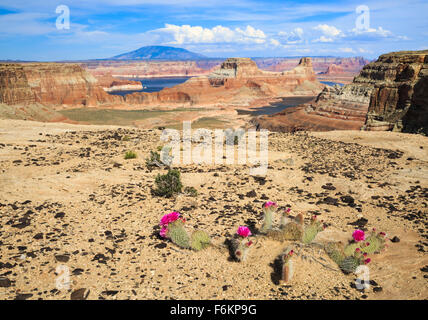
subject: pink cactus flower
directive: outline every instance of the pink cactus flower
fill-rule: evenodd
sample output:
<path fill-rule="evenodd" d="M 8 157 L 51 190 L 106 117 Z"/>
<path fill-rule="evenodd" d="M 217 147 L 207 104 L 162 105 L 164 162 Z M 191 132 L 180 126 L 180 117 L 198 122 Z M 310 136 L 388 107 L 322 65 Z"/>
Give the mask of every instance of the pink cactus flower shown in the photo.
<path fill-rule="evenodd" d="M 367 257 L 368 254 L 367 253 L 363 253 L 363 256 L 366 257 Z"/>
<path fill-rule="evenodd" d="M 176 221 L 180 217 L 180 213 L 176 212 L 172 212 L 163 216 L 160 222 L 160 226 L 166 227 L 169 223 Z"/>
<path fill-rule="evenodd" d="M 365 235 L 364 231 L 363 231 L 359 229 L 358 229 L 354 231 L 352 235 L 353 239 L 357 242 L 365 240 Z"/>
<path fill-rule="evenodd" d="M 288 208 L 284 211 L 287 213 L 289 213 L 291 210 L 291 208 Z"/>
<path fill-rule="evenodd" d="M 368 258 L 364 260 L 364 263 L 367 264 L 371 262 L 371 260 L 372 259 Z"/>
<path fill-rule="evenodd" d="M 293 255 L 294 251 L 292 250 L 291 249 L 288 255 L 291 256 Z"/>
<path fill-rule="evenodd" d="M 384 232 L 380 232 L 379 234 L 384 237 L 385 235 L 386 237 L 386 233 Z"/>
<path fill-rule="evenodd" d="M 249 247 L 253 244 L 252 240 L 251 242 L 250 240 L 246 245 Z"/>
<path fill-rule="evenodd" d="M 269 208 L 273 206 L 274 207 L 276 208 L 277 206 L 278 205 L 274 202 L 269 201 L 265 203 L 264 206 L 265 208 Z"/>
<path fill-rule="evenodd" d="M 163 227 L 160 232 L 160 236 L 163 238 L 166 238 L 167 237 L 168 229 L 165 227 Z"/>
<path fill-rule="evenodd" d="M 252 234 L 249 228 L 245 226 L 240 226 L 237 231 L 237 234 L 240 236 L 245 238 L 252 235 Z"/>
<path fill-rule="evenodd" d="M 356 252 L 360 252 L 362 250 L 360 248 L 356 248 L 355 250 Z"/>
<path fill-rule="evenodd" d="M 366 244 L 366 246 L 370 246 L 370 242 L 366 242 L 365 246 Z"/>

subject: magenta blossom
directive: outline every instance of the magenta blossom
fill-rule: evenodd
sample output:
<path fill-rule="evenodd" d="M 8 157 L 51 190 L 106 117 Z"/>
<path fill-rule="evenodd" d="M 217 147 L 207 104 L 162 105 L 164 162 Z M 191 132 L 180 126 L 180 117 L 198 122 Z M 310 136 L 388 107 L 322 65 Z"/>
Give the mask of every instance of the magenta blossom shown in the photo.
<path fill-rule="evenodd" d="M 160 232 L 160 236 L 164 238 L 168 237 L 167 236 L 168 230 L 166 227 L 163 227 Z"/>
<path fill-rule="evenodd" d="M 245 238 L 252 235 L 252 234 L 249 228 L 245 226 L 240 226 L 237 231 L 237 234 L 240 236 Z"/>
<path fill-rule="evenodd" d="M 264 206 L 265 208 L 269 208 L 273 206 L 273 207 L 277 207 L 277 204 L 274 202 L 269 201 L 267 202 L 266 202 Z"/>
<path fill-rule="evenodd" d="M 354 231 L 352 235 L 353 239 L 358 242 L 361 241 L 365 240 L 365 235 L 364 231 L 363 231 L 359 229 L 358 229 Z"/>
<path fill-rule="evenodd" d="M 367 264 L 371 262 L 371 260 L 372 259 L 368 258 L 364 260 L 364 263 Z"/>
<path fill-rule="evenodd" d="M 172 212 L 163 216 L 160 222 L 160 224 L 162 227 L 166 227 L 169 223 L 173 222 L 179 219 L 180 215 L 180 213 L 176 212 Z"/>

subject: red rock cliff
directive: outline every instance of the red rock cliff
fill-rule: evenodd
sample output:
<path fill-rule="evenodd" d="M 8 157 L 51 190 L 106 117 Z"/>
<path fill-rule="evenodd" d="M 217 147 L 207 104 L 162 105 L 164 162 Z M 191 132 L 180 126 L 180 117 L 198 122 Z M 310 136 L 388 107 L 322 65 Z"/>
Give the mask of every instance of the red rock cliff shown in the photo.
<path fill-rule="evenodd" d="M 428 135 L 428 50 L 423 51 L 412 51 L 396 52 L 380 56 L 376 62 L 372 63 L 364 68 L 361 73 L 362 81 L 366 80 L 374 84 L 374 89 L 371 98 L 366 121 L 364 128 L 367 130 L 389 130 L 411 132 L 423 132 Z"/>
<path fill-rule="evenodd" d="M 312 68 L 312 63 L 310 58 L 303 58 L 297 67 L 290 71 L 278 72 L 271 72 L 260 70 L 254 61 L 248 58 L 228 58 L 222 65 L 207 76 L 204 76 L 192 78 L 182 84 L 169 89 L 165 89 L 157 93 L 136 93 L 126 96 L 126 102 L 133 104 L 158 104 L 171 103 L 196 105 L 207 104 L 221 104 L 231 106 L 247 106 L 257 99 L 274 98 L 297 95 L 316 95 L 325 87 L 317 81 Z"/>
<path fill-rule="evenodd" d="M 107 103 L 119 103 L 123 101 L 123 98 L 119 96 L 113 96 L 106 93 L 93 76 L 88 73 L 77 64 L 41 63 L 24 63 L 20 64 L 0 64 L 0 103 L 10 105 L 39 103 L 48 106 L 94 106 Z"/>

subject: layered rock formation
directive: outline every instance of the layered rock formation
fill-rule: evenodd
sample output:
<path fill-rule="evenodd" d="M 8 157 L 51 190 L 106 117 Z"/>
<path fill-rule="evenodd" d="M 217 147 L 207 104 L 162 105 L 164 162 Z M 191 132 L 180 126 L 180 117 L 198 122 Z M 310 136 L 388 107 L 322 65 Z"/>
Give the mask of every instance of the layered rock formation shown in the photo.
<path fill-rule="evenodd" d="M 359 129 L 374 130 L 393 130 L 411 132 L 427 132 L 428 122 L 428 51 L 418 51 L 416 52 L 397 52 L 380 56 L 378 60 L 366 66 L 354 80 L 352 84 L 325 88 L 314 102 L 287 109 L 280 113 L 270 116 L 263 116 L 256 120 L 260 126 L 273 130 L 282 131 L 306 130 L 323 131 L 341 129 L 355 130 Z"/>
<path fill-rule="evenodd" d="M 119 103 L 123 101 L 121 97 L 107 94 L 99 84 L 96 78 L 88 73 L 78 65 L 74 64 L 42 63 L 25 63 L 21 64 L 0 64 L 0 103 L 11 105 L 25 105 L 37 103 L 48 106 L 96 106 L 100 104 L 111 103 Z"/>
<path fill-rule="evenodd" d="M 143 87 L 140 81 L 135 81 L 124 79 L 115 78 L 110 75 L 106 75 L 104 76 L 97 76 L 98 83 L 106 92 L 125 91 L 141 90 L 144 88 Z"/>
<path fill-rule="evenodd" d="M 428 50 L 423 51 L 401 52 L 396 52 L 380 56 L 378 60 L 364 68 L 358 78 L 361 82 L 373 83 L 374 87 L 367 115 L 367 119 L 364 129 L 369 130 L 389 130 L 411 132 L 423 132 L 428 135 Z"/>
<path fill-rule="evenodd" d="M 311 58 L 303 58 L 297 67 L 289 71 L 279 72 L 270 72 L 260 70 L 254 61 L 248 58 L 229 58 L 217 69 L 207 76 L 195 77 L 178 86 L 167 88 L 157 93 L 136 93 L 126 96 L 126 102 L 134 104 L 143 104 L 184 103 L 194 105 L 220 104 L 230 106 L 247 106 L 257 99 L 273 99 L 287 96 L 316 95 L 325 87 L 317 81 L 312 66 Z"/>
<path fill-rule="evenodd" d="M 80 64 L 96 77 L 100 76 L 111 75 L 115 77 L 132 78 L 161 77 L 172 77 L 195 76 L 207 75 L 213 67 L 218 66 L 221 62 L 220 60 L 212 61 L 209 60 L 205 61 L 118 61 L 105 60 L 101 61 L 89 61 Z"/>
<path fill-rule="evenodd" d="M 356 74 L 366 65 L 371 61 L 361 57 L 344 58 L 336 57 L 316 57 L 312 58 L 313 68 L 316 74 L 317 73 L 325 72 L 332 64 L 341 68 L 343 72 L 347 72 Z M 261 58 L 256 60 L 259 67 L 265 70 L 280 72 L 280 71 L 289 70 L 297 64 L 299 60 L 298 58 Z"/>

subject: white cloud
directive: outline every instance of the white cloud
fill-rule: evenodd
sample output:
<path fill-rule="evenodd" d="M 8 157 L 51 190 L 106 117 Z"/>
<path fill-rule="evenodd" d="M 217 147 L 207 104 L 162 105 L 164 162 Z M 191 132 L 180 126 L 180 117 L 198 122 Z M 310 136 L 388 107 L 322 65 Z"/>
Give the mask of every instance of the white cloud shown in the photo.
<path fill-rule="evenodd" d="M 314 29 L 322 32 L 324 36 L 326 36 L 332 38 L 336 37 L 342 34 L 342 31 L 333 26 L 330 26 L 326 24 L 321 24 L 315 27 L 314 28 Z"/>
<path fill-rule="evenodd" d="M 356 53 L 356 51 L 354 49 L 347 47 L 343 48 L 339 48 L 339 51 L 345 53 Z"/>
<path fill-rule="evenodd" d="M 14 13 L 10 14 L 0 15 L 0 34 L 17 35 L 42 35 L 56 30 L 54 23 L 47 23 L 43 21 L 50 17 L 49 15 L 37 13 Z"/>
<path fill-rule="evenodd" d="M 271 44 L 276 47 L 281 45 L 281 44 L 278 40 L 274 39 L 270 39 L 270 44 Z"/>
<path fill-rule="evenodd" d="M 312 29 L 319 31 L 324 34 L 317 39 L 313 40 L 314 43 L 319 42 L 323 43 L 334 42 L 336 39 L 344 36 L 343 32 L 339 29 L 333 26 L 332 26 L 325 24 L 321 24 L 317 26 Z"/>
<path fill-rule="evenodd" d="M 278 34 L 278 36 L 281 40 L 282 43 L 287 44 L 295 44 L 302 43 L 303 41 L 303 36 L 304 32 L 302 28 L 295 28 L 293 31 L 289 32 L 280 31 Z"/>
<path fill-rule="evenodd" d="M 164 28 L 156 29 L 149 32 L 163 36 L 166 43 L 178 45 L 200 43 L 200 44 L 219 43 L 251 43 L 262 44 L 266 42 L 266 34 L 261 30 L 248 25 L 245 29 L 237 28 L 233 29 L 219 25 L 212 28 L 204 28 L 200 26 L 196 26 L 184 25 L 180 26 L 166 23 Z"/>

